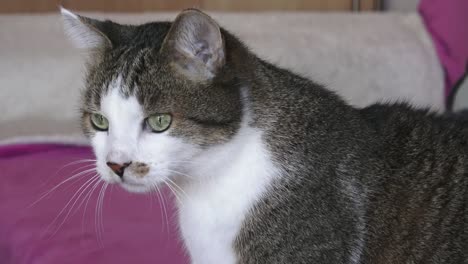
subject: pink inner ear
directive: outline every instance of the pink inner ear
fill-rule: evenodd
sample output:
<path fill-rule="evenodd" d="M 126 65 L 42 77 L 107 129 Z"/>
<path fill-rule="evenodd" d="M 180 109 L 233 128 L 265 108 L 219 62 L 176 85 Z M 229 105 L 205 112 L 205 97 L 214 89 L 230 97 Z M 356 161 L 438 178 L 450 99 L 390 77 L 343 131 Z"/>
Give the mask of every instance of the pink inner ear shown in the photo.
<path fill-rule="evenodd" d="M 206 42 L 202 41 L 199 41 L 201 42 L 195 44 L 196 48 L 195 56 L 197 57 L 205 63 L 207 63 L 209 59 L 213 56 L 208 49 L 208 46 Z"/>

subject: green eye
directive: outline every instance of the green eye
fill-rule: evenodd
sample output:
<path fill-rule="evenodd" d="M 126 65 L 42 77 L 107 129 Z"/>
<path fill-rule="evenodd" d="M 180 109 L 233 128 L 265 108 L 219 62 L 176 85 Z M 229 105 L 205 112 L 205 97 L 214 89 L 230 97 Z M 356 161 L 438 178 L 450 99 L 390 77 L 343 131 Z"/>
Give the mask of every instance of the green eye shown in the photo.
<path fill-rule="evenodd" d="M 172 120 L 172 116 L 169 114 L 157 114 L 151 116 L 147 118 L 146 122 L 153 132 L 155 132 L 159 133 L 164 131 L 168 129 L 171 124 Z"/>
<path fill-rule="evenodd" d="M 107 131 L 109 127 L 109 124 L 107 119 L 102 115 L 100 114 L 94 113 L 90 115 L 91 122 L 92 124 L 95 129 L 101 131 Z"/>

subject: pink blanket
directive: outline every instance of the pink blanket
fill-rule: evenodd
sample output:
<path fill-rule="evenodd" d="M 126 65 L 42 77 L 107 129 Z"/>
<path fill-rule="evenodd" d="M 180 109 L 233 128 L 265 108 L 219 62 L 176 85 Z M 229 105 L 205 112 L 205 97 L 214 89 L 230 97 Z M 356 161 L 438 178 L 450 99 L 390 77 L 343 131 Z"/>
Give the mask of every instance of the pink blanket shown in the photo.
<path fill-rule="evenodd" d="M 421 0 L 419 7 L 419 11 L 423 18 L 427 28 L 431 35 L 433 40 L 440 60 L 445 72 L 445 95 L 448 96 L 455 85 L 461 78 L 467 70 L 468 58 L 468 0 Z"/>
<path fill-rule="evenodd" d="M 167 224 L 164 209 L 157 198 L 146 195 L 135 195 L 127 193 L 116 186 L 107 188 L 103 201 L 102 211 L 99 206 L 96 215 L 96 207 L 100 186 L 95 189 L 86 207 L 86 192 L 74 203 L 73 194 L 77 199 L 81 186 L 95 174 L 91 172 L 81 174 L 82 177 L 70 177 L 93 167 L 91 162 L 76 163 L 64 166 L 77 160 L 94 158 L 89 148 L 63 145 L 41 144 L 43 145 L 18 145 L 0 147 L 0 264 L 56 264 L 131 263 L 189 263 L 180 243 L 174 216 L 175 212 L 169 195 L 165 195 L 169 225 Z M 33 205 L 43 193 L 50 190 L 66 179 L 71 179 Z"/>

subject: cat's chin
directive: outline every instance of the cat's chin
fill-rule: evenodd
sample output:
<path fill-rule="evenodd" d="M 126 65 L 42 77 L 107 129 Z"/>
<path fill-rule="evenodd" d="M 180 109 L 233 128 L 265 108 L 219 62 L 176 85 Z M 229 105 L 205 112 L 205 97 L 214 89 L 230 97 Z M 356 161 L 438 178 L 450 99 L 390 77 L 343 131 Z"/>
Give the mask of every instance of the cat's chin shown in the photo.
<path fill-rule="evenodd" d="M 150 191 L 150 187 L 149 189 L 147 186 L 140 184 L 136 184 L 120 183 L 120 186 L 124 189 L 129 192 L 136 193 L 145 193 Z"/>

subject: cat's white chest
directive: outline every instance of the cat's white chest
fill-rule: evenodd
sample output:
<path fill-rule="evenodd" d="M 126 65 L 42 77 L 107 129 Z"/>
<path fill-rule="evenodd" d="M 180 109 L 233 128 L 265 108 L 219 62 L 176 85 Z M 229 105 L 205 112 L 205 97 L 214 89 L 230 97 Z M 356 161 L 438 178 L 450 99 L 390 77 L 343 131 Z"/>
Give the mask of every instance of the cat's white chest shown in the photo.
<path fill-rule="evenodd" d="M 234 241 L 250 208 L 265 193 L 266 189 L 277 174 L 276 170 L 272 164 L 270 155 L 261 140 L 261 133 L 252 129 L 247 129 L 227 145 L 214 150 L 212 155 L 207 155 L 199 162 L 206 162 L 206 166 L 196 171 L 197 175 L 203 174 L 203 180 L 186 187 L 186 195 L 183 195 L 182 201 L 179 205 L 179 215 L 180 229 L 186 246 L 192 259 L 192 263 L 215 264 L 223 263 L 228 264 L 237 262 L 234 247 Z"/>
<path fill-rule="evenodd" d="M 245 213 L 240 207 L 232 208 L 224 195 L 206 194 L 205 197 L 190 197 L 191 201 L 186 201 L 186 203 L 181 209 L 179 213 L 180 221 L 180 229 L 186 246 L 192 259 L 192 263 L 224 263 L 228 264 L 237 262 L 233 247 L 233 242 L 240 228 Z"/>

